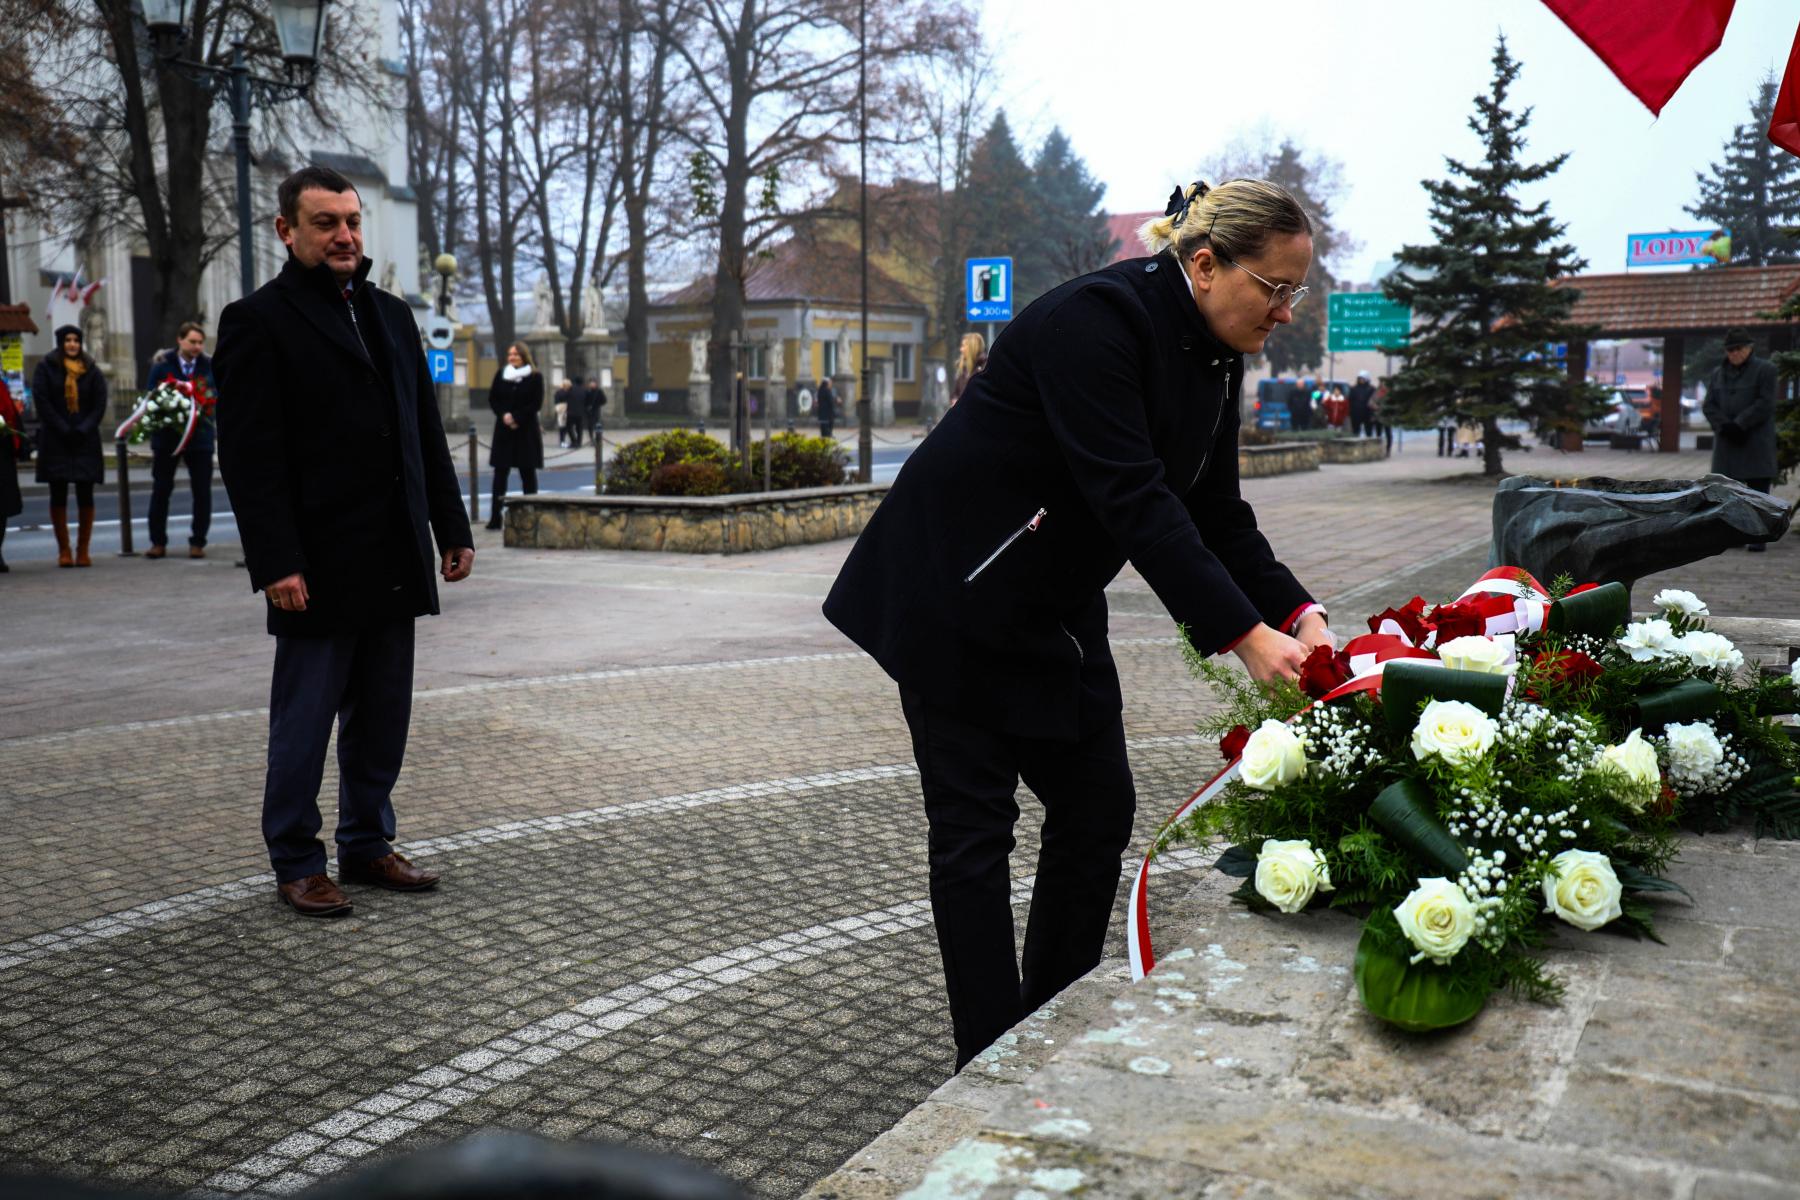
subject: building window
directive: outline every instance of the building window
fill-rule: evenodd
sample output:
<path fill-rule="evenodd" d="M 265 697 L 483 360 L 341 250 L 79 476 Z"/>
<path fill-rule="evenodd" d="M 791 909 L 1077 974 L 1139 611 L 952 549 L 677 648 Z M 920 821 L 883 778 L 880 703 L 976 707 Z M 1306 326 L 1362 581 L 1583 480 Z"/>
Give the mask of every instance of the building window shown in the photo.
<path fill-rule="evenodd" d="M 745 368 L 746 378 L 755 379 L 762 379 L 767 377 L 767 347 L 761 343 L 746 345 L 745 350 Z"/>
<path fill-rule="evenodd" d="M 837 353 L 837 345 L 835 341 L 826 341 L 821 344 L 821 352 L 822 366 L 821 373 L 822 377 L 832 377 L 838 374 Z"/>
<path fill-rule="evenodd" d="M 914 346 L 910 344 L 894 344 L 893 349 L 896 381 L 911 382 L 915 380 Z"/>

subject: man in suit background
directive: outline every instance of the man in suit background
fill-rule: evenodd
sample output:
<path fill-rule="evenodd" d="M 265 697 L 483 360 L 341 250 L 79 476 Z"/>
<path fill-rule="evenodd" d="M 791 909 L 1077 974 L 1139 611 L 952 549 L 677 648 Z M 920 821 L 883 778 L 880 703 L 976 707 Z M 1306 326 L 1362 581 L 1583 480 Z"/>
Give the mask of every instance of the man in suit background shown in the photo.
<path fill-rule="evenodd" d="M 351 900 L 327 874 L 317 799 L 332 723 L 338 722 L 339 800 L 336 834 L 339 880 L 409 891 L 433 887 L 439 878 L 395 853 L 391 793 L 404 757 L 410 712 L 415 616 L 439 612 L 435 573 L 452 583 L 468 577 L 473 565 L 472 539 L 416 325 L 407 304 L 367 282 L 371 263 L 363 254 L 360 199 L 349 179 L 327 168 L 306 167 L 282 182 L 276 228 L 290 255 L 278 277 L 222 313 L 217 357 L 221 459 L 253 587 L 266 595 L 268 631 L 276 638 L 262 825 L 281 900 L 305 916 L 339 916 L 351 911 Z"/>
<path fill-rule="evenodd" d="M 148 529 L 151 545 L 143 557 L 151 561 L 166 557 L 168 516 L 178 461 L 188 467 L 192 504 L 189 558 L 203 558 L 210 525 L 215 432 L 213 419 L 210 415 L 197 422 L 184 450 L 175 454 L 182 435 L 176 430 L 161 430 L 151 434 L 153 488 L 148 510 Z M 166 380 L 173 379 L 194 385 L 195 389 L 216 397 L 212 360 L 204 351 L 205 335 L 203 327 L 192 320 L 180 325 L 175 349 L 158 352 L 148 376 L 147 389 L 152 391 Z"/>

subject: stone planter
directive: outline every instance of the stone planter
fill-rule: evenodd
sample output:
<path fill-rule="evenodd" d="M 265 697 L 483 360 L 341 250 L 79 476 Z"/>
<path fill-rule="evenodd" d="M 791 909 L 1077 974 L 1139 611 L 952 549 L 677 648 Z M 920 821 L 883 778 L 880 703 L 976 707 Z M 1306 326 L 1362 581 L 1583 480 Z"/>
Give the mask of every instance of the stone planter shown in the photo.
<path fill-rule="evenodd" d="M 1322 461 L 1327 464 L 1349 464 L 1381 461 L 1386 455 L 1385 439 L 1370 437 L 1330 438 L 1319 443 Z"/>
<path fill-rule="evenodd" d="M 742 553 L 851 537 L 860 532 L 889 488 L 884 483 L 708 497 L 590 496 L 535 495 L 507 501 L 504 519 L 505 546 L 545 549 L 613 549 L 700 553 Z"/>
<path fill-rule="evenodd" d="M 1263 477 L 1318 469 L 1322 460 L 1320 442 L 1287 442 L 1264 446 L 1240 446 L 1238 453 L 1240 478 Z"/>

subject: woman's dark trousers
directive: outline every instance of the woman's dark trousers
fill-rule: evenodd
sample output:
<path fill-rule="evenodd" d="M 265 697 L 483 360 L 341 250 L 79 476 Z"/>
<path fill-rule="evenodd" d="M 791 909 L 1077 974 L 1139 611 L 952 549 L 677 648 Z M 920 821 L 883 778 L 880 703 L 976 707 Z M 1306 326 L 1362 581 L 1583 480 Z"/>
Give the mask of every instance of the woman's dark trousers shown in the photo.
<path fill-rule="evenodd" d="M 491 512 L 497 518 L 501 512 L 507 488 L 511 467 L 501 467 L 494 470 Z M 536 467 L 518 467 L 522 492 L 527 496 L 538 492 Z"/>
<path fill-rule="evenodd" d="M 1121 876 L 1121 856 L 1130 838 L 1135 804 L 1121 717 L 1078 742 L 1025 738 L 986 730 L 902 688 L 903 709 L 912 734 L 929 827 L 930 894 L 951 1011 L 959 1070 L 1014 1025 L 1094 967 L 1100 959 Z M 1013 795 L 1021 778 L 1039 798 L 1045 813 L 1022 958 L 1016 960 L 1010 856 L 1019 811 Z"/>
<path fill-rule="evenodd" d="M 408 734 L 413 677 L 414 621 L 410 616 L 353 633 L 308 637 L 277 637 L 271 693 L 270 724 L 262 828 L 278 883 L 326 872 L 326 854 L 318 837 L 322 824 L 318 801 L 328 743 L 334 722 L 338 727 L 337 754 L 340 778 L 335 839 L 339 864 L 367 862 L 390 853 L 396 826 L 390 795 L 401 769 Z"/>

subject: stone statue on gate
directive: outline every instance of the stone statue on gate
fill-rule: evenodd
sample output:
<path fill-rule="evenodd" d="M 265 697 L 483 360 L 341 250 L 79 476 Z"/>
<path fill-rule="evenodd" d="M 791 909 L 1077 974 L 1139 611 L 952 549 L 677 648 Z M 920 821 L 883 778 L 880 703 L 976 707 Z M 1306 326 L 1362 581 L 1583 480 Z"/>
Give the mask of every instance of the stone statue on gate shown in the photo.
<path fill-rule="evenodd" d="M 842 325 L 837 332 L 835 346 L 836 369 L 835 374 L 839 376 L 853 376 L 851 354 L 850 331 L 848 325 Z"/>
<path fill-rule="evenodd" d="M 708 364 L 709 344 L 710 340 L 709 335 L 703 332 L 695 332 L 689 336 L 690 356 L 690 380 L 703 381 L 709 380 Z"/>
<path fill-rule="evenodd" d="M 554 301 L 549 283 L 546 276 L 540 275 L 534 284 L 533 291 L 534 312 L 532 327 L 533 331 L 555 330 L 556 326 L 554 318 Z"/>
<path fill-rule="evenodd" d="M 600 289 L 591 283 L 583 288 L 580 308 L 581 326 L 584 333 L 593 334 L 605 334 L 609 328 Z"/>

